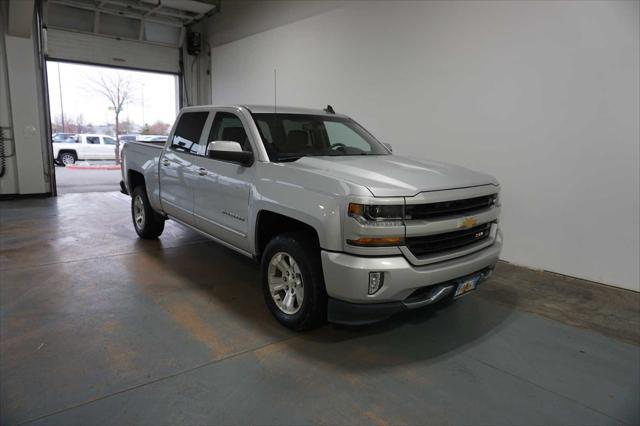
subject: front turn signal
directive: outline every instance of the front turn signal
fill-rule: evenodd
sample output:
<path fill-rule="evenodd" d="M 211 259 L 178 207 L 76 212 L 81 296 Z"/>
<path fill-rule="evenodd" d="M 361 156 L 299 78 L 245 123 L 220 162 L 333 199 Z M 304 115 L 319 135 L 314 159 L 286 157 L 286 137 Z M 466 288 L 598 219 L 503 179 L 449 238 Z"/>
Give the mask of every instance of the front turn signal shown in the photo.
<path fill-rule="evenodd" d="M 347 239 L 347 243 L 354 246 L 369 247 L 399 246 L 404 244 L 404 239 L 401 237 L 362 237 L 352 240 Z"/>

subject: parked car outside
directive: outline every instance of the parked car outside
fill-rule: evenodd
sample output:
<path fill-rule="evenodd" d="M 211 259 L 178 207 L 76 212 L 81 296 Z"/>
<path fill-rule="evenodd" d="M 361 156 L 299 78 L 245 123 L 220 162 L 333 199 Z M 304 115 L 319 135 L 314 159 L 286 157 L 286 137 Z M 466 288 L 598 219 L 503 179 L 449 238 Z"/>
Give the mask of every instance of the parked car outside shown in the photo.
<path fill-rule="evenodd" d="M 70 139 L 74 138 L 76 134 L 74 133 L 54 133 L 52 136 L 52 142 L 55 143 L 59 143 L 66 142 Z"/>
<path fill-rule="evenodd" d="M 166 142 L 169 136 L 165 135 L 139 135 L 137 139 L 138 142 Z"/>
<path fill-rule="evenodd" d="M 108 135 L 94 134 L 79 134 L 63 142 L 58 142 L 53 144 L 53 156 L 57 163 L 64 166 L 73 164 L 79 160 L 115 160 L 115 151 L 116 139 Z"/>
<path fill-rule="evenodd" d="M 148 142 L 155 143 L 161 142 L 163 143 L 167 141 L 168 135 L 149 135 L 131 134 L 126 135 L 122 135 L 119 137 L 120 143 L 120 155 L 122 155 L 122 151 L 125 144 L 131 142 L 137 142 L 135 141 L 141 142 L 150 143 Z"/>

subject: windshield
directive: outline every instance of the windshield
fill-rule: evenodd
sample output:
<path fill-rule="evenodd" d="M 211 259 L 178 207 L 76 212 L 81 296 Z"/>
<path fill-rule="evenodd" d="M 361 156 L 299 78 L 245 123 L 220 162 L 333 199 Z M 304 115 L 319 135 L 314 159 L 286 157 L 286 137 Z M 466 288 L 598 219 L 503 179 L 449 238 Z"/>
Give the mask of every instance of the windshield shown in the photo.
<path fill-rule="evenodd" d="M 388 155 L 389 151 L 371 135 L 354 121 L 348 118 L 317 115 L 265 113 L 252 114 L 258 128 L 265 147 L 271 161 L 293 161 L 305 156 L 345 156 L 368 155 Z"/>

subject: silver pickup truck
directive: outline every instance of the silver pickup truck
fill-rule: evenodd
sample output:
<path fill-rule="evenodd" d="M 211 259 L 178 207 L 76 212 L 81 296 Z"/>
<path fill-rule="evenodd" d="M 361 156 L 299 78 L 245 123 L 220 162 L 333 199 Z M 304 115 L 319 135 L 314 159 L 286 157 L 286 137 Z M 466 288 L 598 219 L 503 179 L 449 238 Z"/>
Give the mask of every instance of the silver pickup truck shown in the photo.
<path fill-rule="evenodd" d="M 499 185 L 493 177 L 456 166 L 401 157 L 347 116 L 335 113 L 329 105 L 325 110 L 256 106 L 201 106 L 182 109 L 165 145 L 127 143 L 124 148 L 122 191 L 131 195 L 133 224 L 140 238 L 158 238 L 168 218 L 193 229 L 234 250 L 259 262 L 265 302 L 276 319 L 289 328 L 303 330 L 325 322 L 361 324 L 387 318 L 394 313 L 456 298 L 472 290 L 491 274 L 503 244 L 498 222 L 500 210 Z"/>

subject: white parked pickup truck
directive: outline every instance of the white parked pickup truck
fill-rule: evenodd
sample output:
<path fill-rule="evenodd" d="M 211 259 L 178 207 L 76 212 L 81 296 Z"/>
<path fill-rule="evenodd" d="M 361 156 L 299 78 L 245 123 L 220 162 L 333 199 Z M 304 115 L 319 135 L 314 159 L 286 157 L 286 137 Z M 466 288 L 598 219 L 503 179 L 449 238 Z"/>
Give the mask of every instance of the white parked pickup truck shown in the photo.
<path fill-rule="evenodd" d="M 57 163 L 65 166 L 73 164 L 79 160 L 115 160 L 115 152 L 116 142 L 115 138 L 106 135 L 96 134 L 78 134 L 60 141 L 53 139 L 53 157 L 56 159 Z"/>
<path fill-rule="evenodd" d="M 395 313 L 459 297 L 473 289 L 490 275 L 500 254 L 502 239 L 498 221 L 500 211 L 499 186 L 493 177 L 456 166 L 399 157 L 348 116 L 336 114 L 330 106 L 323 110 L 257 106 L 189 107 L 181 111 L 165 145 L 127 143 L 124 149 L 122 190 L 132 196 L 132 217 L 135 230 L 141 238 L 158 238 L 168 218 L 201 232 L 219 243 L 260 262 L 262 286 L 266 304 L 276 319 L 287 326 L 301 331 L 326 321 L 355 324 L 377 321 Z"/>

